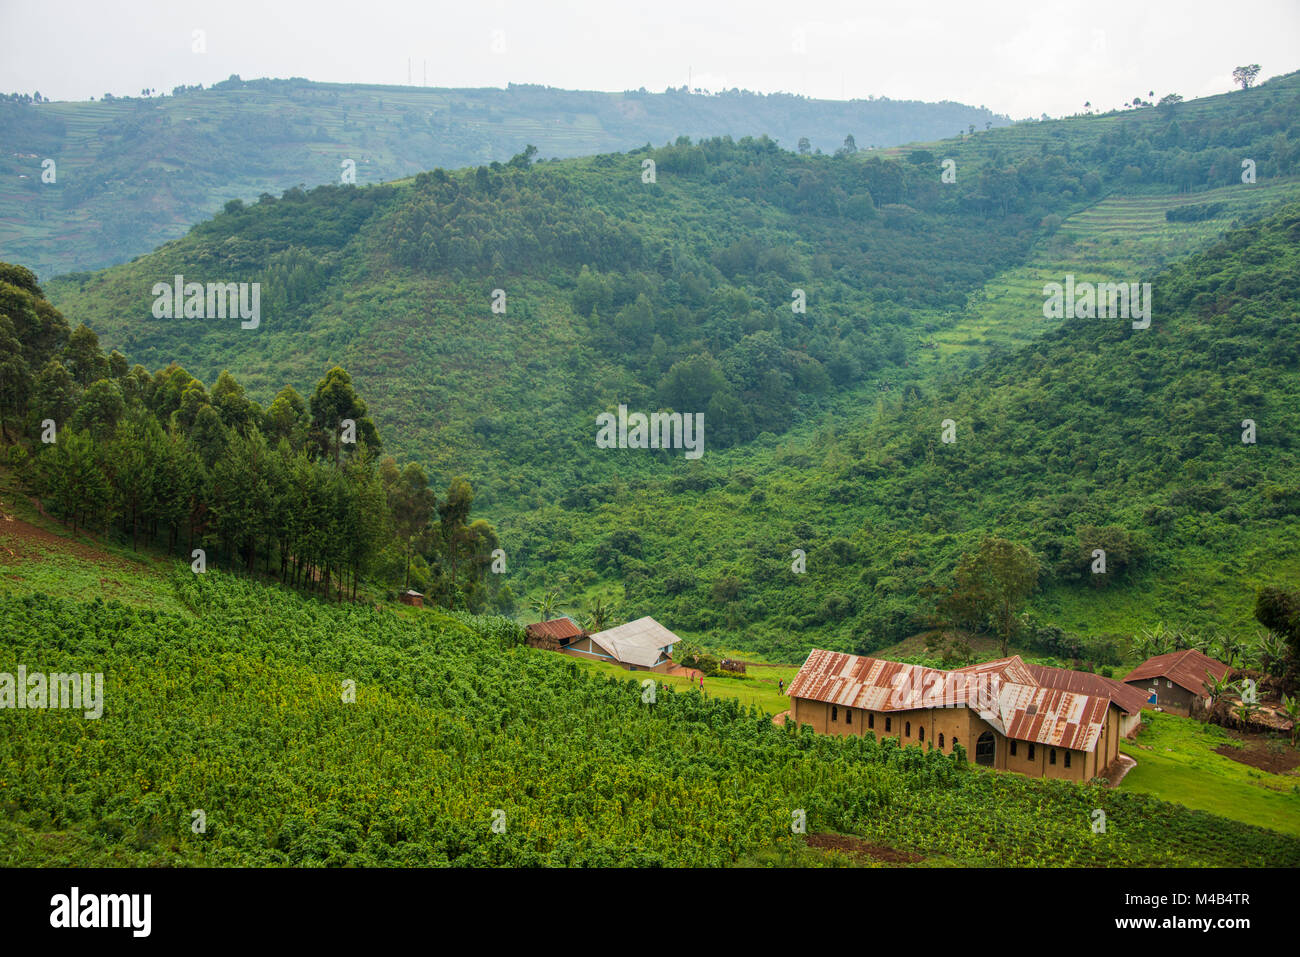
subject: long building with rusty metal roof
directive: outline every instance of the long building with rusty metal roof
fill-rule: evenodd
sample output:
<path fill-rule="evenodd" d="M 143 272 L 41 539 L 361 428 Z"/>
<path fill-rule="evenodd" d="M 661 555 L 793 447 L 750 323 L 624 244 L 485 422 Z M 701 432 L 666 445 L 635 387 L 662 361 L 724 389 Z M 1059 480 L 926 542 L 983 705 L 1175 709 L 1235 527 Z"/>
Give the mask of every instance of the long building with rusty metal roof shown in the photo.
<path fill-rule="evenodd" d="M 895 661 L 814 649 L 789 686 L 791 720 L 829 734 L 871 734 L 949 753 L 960 745 L 981 765 L 1032 775 L 1085 781 L 1102 775 L 1117 758 L 1123 720 L 1139 702 L 1117 682 L 1058 669 L 1039 671 L 1016 656 L 954 670 L 935 669 Z"/>

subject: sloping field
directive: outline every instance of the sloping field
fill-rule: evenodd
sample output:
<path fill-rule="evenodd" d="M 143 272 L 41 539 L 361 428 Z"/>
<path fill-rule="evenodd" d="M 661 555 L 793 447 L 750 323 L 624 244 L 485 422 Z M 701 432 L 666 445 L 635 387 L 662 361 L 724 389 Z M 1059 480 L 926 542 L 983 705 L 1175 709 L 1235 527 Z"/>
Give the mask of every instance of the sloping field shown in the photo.
<path fill-rule="evenodd" d="M 1042 317 L 1044 284 L 1063 281 L 1072 274 L 1077 282 L 1142 282 L 1163 266 L 1213 242 L 1236 223 L 1265 213 L 1270 208 L 1300 196 L 1300 179 L 1290 178 L 1273 182 L 1227 187 L 1203 192 L 1159 195 L 1112 195 L 1064 220 L 1055 234 L 1036 244 L 1026 264 L 1004 271 L 973 295 L 964 314 L 953 324 L 931 336 L 935 347 L 926 358 L 932 361 L 970 351 L 981 357 L 995 346 L 1008 346 L 1031 339 L 1055 323 Z M 1198 222 L 1169 222 L 1165 212 L 1179 207 L 1212 204 L 1224 206 L 1215 216 Z M 1159 289 L 1152 292 L 1158 309 Z"/>

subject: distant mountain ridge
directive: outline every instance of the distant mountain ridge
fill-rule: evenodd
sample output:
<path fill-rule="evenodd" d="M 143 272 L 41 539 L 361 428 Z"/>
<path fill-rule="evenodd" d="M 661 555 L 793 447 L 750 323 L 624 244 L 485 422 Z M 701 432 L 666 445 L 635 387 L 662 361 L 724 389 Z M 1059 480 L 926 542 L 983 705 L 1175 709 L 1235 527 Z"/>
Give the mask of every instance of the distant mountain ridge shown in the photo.
<path fill-rule="evenodd" d="M 264 192 L 343 182 L 348 163 L 359 186 L 388 181 L 438 167 L 451 169 L 506 161 L 532 143 L 542 158 L 563 158 L 619 151 L 691 137 L 767 135 L 791 150 L 805 137 L 811 150 L 834 151 L 851 135 L 859 147 L 888 146 L 954 135 L 958 131 L 1008 125 L 1009 118 L 963 104 L 889 100 L 826 101 L 785 94 L 767 95 L 738 91 L 706 96 L 685 91 L 602 93 L 513 84 L 505 89 L 453 89 L 321 83 L 300 79 L 231 79 L 208 88 L 177 88 L 173 95 L 84 102 L 0 102 L 0 141 L 8 145 L 0 159 L 0 243 L 9 259 L 29 264 L 41 277 L 116 264 L 153 249 L 216 212 L 230 199 L 252 200 Z M 54 182 L 43 181 L 46 160 L 54 160 Z"/>

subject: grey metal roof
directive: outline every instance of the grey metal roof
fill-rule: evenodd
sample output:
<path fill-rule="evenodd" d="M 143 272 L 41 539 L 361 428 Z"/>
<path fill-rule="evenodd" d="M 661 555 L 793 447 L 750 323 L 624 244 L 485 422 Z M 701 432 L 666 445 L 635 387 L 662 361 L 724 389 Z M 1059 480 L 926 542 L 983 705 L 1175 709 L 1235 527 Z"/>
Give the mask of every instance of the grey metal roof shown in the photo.
<path fill-rule="evenodd" d="M 590 639 L 620 662 L 648 667 L 652 667 L 662 661 L 668 648 L 680 642 L 680 638 L 649 616 L 590 635 Z"/>

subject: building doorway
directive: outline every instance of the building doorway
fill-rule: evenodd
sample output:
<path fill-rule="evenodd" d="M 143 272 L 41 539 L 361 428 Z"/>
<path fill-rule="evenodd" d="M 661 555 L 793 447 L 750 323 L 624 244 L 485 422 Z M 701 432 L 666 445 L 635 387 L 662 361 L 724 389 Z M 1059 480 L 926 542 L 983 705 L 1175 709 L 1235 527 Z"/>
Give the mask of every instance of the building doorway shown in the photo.
<path fill-rule="evenodd" d="M 995 739 L 992 731 L 984 731 L 977 740 L 975 751 L 975 760 L 977 764 L 985 766 L 993 766 L 995 758 Z"/>

